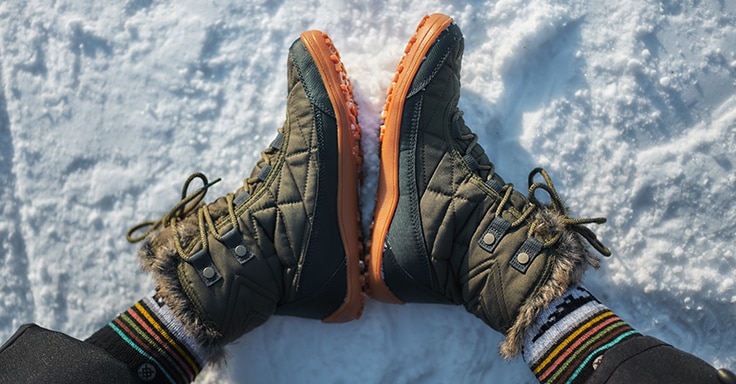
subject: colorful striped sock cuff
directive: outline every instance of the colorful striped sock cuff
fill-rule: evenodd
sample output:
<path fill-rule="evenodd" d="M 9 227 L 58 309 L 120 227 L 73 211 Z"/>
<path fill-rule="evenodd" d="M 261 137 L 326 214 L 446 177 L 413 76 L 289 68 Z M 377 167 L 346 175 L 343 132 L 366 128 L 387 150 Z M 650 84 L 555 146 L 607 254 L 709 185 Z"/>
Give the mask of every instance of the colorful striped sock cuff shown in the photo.
<path fill-rule="evenodd" d="M 128 365 L 143 382 L 180 383 L 188 383 L 194 380 L 207 360 L 205 353 L 163 301 L 153 291 L 94 334 L 86 341 L 106 349 L 111 354 Z"/>
<path fill-rule="evenodd" d="M 583 383 L 592 375 L 603 353 L 620 342 L 639 335 L 632 327 L 623 321 L 585 289 L 579 286 L 569 289 L 563 296 L 553 301 L 540 315 L 528 334 L 524 344 L 523 357 L 539 381 L 544 384 L 559 383 Z"/>

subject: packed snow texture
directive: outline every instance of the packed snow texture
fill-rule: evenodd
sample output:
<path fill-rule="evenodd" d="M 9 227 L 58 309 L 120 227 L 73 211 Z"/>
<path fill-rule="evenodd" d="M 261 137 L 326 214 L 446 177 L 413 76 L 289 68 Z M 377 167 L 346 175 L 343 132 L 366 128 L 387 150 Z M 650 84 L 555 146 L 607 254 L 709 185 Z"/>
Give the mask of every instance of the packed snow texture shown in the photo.
<path fill-rule="evenodd" d="M 527 173 L 537 165 L 548 169 L 574 217 L 607 216 L 608 224 L 593 228 L 614 251 L 599 270 L 586 274 L 585 285 L 640 332 L 658 337 L 717 366 L 736 370 L 736 60 L 736 3 L 730 0 L 655 1 L 515 0 L 458 2 L 450 1 L 318 0 L 314 1 L 158 0 L 97 1 L 89 0 L 5 0 L 0 3 L 0 342 L 7 340 L 21 324 L 32 322 L 84 339 L 153 288 L 150 278 L 138 270 L 135 245 L 127 244 L 124 234 L 132 224 L 159 217 L 178 201 L 182 182 L 194 170 L 224 179 L 210 190 L 209 201 L 238 187 L 284 120 L 287 49 L 303 30 L 320 29 L 331 35 L 353 80 L 363 133 L 365 183 L 361 191 L 364 229 L 368 231 L 378 170 L 377 131 L 385 95 L 405 45 L 423 14 L 440 12 L 452 15 L 466 36 L 461 107 L 501 176 L 525 191 Z M 522 360 L 503 361 L 496 350 L 502 338 L 460 307 L 436 305 L 390 305 L 369 301 L 360 321 L 335 325 L 295 318 L 275 317 L 231 346 L 228 365 L 204 371 L 197 382 L 363 382 L 367 383 L 460 382 L 535 382 Z"/>

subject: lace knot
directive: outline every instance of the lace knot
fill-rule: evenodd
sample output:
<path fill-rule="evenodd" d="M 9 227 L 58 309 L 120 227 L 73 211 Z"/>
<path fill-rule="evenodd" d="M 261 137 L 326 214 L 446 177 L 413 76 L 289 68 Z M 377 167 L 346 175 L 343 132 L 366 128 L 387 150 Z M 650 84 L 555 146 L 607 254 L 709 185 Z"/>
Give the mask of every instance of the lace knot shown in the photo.
<path fill-rule="evenodd" d="M 537 190 L 543 190 L 549 195 L 551 203 L 551 209 L 557 212 L 563 217 L 562 222 L 564 228 L 551 238 L 544 242 L 544 246 L 547 247 L 556 243 L 560 238 L 566 229 L 572 230 L 581 236 L 597 251 L 602 255 L 607 257 L 611 255 L 610 249 L 603 244 L 592 230 L 584 225 L 587 224 L 602 224 L 607 221 L 605 217 L 585 218 L 573 218 L 569 217 L 567 210 L 561 198 L 557 192 L 551 179 L 547 171 L 542 168 L 535 168 L 529 175 L 528 181 L 529 185 L 529 200 L 532 206 L 531 209 L 544 205 L 537 198 L 535 194 Z M 537 175 L 541 175 L 545 182 L 535 182 L 534 179 Z M 531 227 L 530 231 L 534 230 Z"/>
<path fill-rule="evenodd" d="M 210 183 L 204 174 L 200 172 L 196 172 L 189 176 L 183 185 L 180 201 L 158 220 L 151 220 L 142 222 L 132 227 L 126 234 L 126 238 L 129 242 L 134 243 L 140 242 L 153 232 L 159 229 L 175 225 L 177 222 L 182 220 L 191 213 L 202 206 L 201 202 L 204 198 L 209 188 L 220 181 L 220 177 Z M 189 186 L 195 179 L 199 179 L 202 183 L 202 187 L 189 194 Z M 146 229 L 144 233 L 136 236 L 135 233 L 143 229 Z"/>

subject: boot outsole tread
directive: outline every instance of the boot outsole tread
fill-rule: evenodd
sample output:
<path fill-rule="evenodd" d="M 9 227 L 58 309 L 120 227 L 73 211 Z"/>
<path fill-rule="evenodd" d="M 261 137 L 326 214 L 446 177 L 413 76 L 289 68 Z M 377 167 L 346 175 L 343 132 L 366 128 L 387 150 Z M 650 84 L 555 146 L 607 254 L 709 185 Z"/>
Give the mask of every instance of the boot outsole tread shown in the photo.
<path fill-rule="evenodd" d="M 371 238 L 367 244 L 368 252 L 365 258 L 367 269 L 367 282 L 366 293 L 371 297 L 380 301 L 391 303 L 404 303 L 388 287 L 382 277 L 383 245 L 398 203 L 398 157 L 399 141 L 404 101 L 418 70 L 430 48 L 440 35 L 454 20 L 448 16 L 439 14 L 426 15 L 420 22 L 415 33 L 410 39 L 404 51 L 404 55 L 400 61 L 388 91 L 387 99 L 382 112 L 383 123 L 380 128 L 379 138 L 380 146 L 379 154 L 381 163 L 379 171 L 378 190 L 375 198 L 376 204 L 373 214 L 373 221 L 371 225 Z"/>
<path fill-rule="evenodd" d="M 346 256 L 347 283 L 345 301 L 337 310 L 322 320 L 328 323 L 339 323 L 358 319 L 362 314 L 366 299 L 363 289 L 366 284 L 365 268 L 362 258 L 364 252 L 358 196 L 358 189 L 362 175 L 362 151 L 360 147 L 361 130 L 358 121 L 358 109 L 353 97 L 353 89 L 339 54 L 328 35 L 320 31 L 313 30 L 302 33 L 300 38 L 311 55 L 321 75 L 334 109 L 338 128 L 338 151 L 339 155 L 338 172 L 338 221 Z"/>

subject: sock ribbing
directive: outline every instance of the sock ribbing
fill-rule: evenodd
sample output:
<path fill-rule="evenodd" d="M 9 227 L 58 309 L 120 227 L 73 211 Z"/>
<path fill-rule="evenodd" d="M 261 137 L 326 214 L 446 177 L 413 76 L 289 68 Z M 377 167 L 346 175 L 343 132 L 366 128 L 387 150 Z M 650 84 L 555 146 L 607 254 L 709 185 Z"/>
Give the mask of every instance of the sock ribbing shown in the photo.
<path fill-rule="evenodd" d="M 144 382 L 155 383 L 159 382 L 180 383 L 189 383 L 198 375 L 207 358 L 203 351 L 186 331 L 181 323 L 173 314 L 170 309 L 154 292 L 146 296 L 94 334 L 87 341 L 105 349 L 111 354 L 128 365 L 139 377 Z"/>
<path fill-rule="evenodd" d="M 540 315 L 524 341 L 523 358 L 542 384 L 561 383 L 582 383 L 592 375 L 603 353 L 620 342 L 639 335 L 632 327 L 623 321 L 582 287 L 578 286 L 570 289 L 561 297 L 553 301 Z"/>

